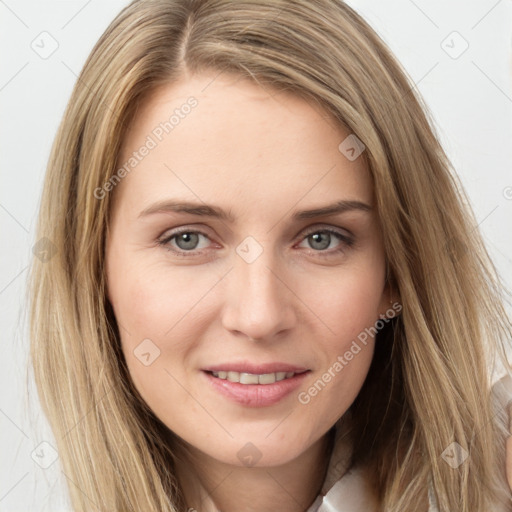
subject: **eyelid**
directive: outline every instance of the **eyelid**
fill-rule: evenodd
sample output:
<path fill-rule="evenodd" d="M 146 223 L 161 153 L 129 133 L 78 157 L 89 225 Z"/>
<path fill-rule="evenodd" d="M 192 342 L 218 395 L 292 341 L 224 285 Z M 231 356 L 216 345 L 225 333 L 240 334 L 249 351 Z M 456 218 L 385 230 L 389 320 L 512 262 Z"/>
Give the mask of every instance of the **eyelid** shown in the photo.
<path fill-rule="evenodd" d="M 354 237 L 353 233 L 349 230 L 341 227 L 328 224 L 317 223 L 302 229 L 299 234 L 308 234 L 324 230 L 331 230 L 338 233 L 338 234 L 343 235 L 342 231 L 343 232 L 347 233 L 346 237 Z"/>
<path fill-rule="evenodd" d="M 157 242 L 180 234 L 184 232 L 192 232 L 202 234 L 210 239 L 209 235 L 204 231 L 208 229 L 202 227 L 196 228 L 196 224 L 191 224 L 165 230 L 162 234 L 157 237 Z M 341 231 L 346 232 L 349 237 L 354 237 L 353 233 L 348 229 L 324 223 L 317 223 L 301 228 L 297 236 L 301 235 L 306 236 L 307 234 L 325 229 L 328 230 Z"/>
<path fill-rule="evenodd" d="M 355 244 L 356 240 L 352 233 L 347 230 L 329 225 L 323 226 L 314 225 L 302 232 L 300 242 L 306 240 L 311 234 L 325 232 L 338 237 L 339 243 L 339 247 L 329 250 L 323 250 L 317 251 L 310 248 L 306 248 L 307 252 L 311 254 L 319 255 L 324 258 L 333 257 L 337 255 L 342 254 L 348 249 L 352 248 Z M 347 234 L 341 232 L 345 230 Z"/>
<path fill-rule="evenodd" d="M 207 250 L 205 249 L 186 251 L 167 247 L 168 244 L 176 237 L 184 233 L 193 233 L 203 236 L 213 242 L 210 236 L 204 232 L 204 228 L 195 228 L 193 224 L 179 227 L 171 230 L 167 230 L 156 239 L 157 244 L 162 246 L 168 250 L 179 256 L 189 256 L 190 258 L 201 255 Z M 349 230 L 340 227 L 327 224 L 319 224 L 317 223 L 302 229 L 299 234 L 301 237 L 299 241 L 300 243 L 310 235 L 319 232 L 327 232 L 339 237 L 340 245 L 344 245 L 349 248 L 355 243 L 354 236 Z M 336 249 L 315 251 L 314 249 L 308 249 L 309 253 L 317 254 L 325 258 L 336 255 L 344 250 L 342 247 Z"/>
<path fill-rule="evenodd" d="M 203 228 L 197 229 L 192 229 L 188 226 L 184 226 L 171 230 L 167 230 L 155 240 L 157 244 L 165 247 L 176 237 L 184 233 L 192 233 L 200 235 L 206 238 L 211 242 L 213 242 L 211 238 L 208 234 L 204 232 Z M 184 254 L 199 254 L 206 249 L 202 249 L 190 251 L 186 251 L 173 249 L 169 249 L 170 251 L 181 255 Z"/>

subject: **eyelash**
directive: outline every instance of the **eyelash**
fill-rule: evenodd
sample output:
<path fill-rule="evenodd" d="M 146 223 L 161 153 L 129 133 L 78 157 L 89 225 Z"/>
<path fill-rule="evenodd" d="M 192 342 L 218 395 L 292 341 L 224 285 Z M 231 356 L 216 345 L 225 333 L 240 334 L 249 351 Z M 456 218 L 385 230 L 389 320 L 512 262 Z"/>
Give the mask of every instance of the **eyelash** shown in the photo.
<path fill-rule="evenodd" d="M 331 228 L 315 228 L 304 233 L 302 241 L 312 234 L 323 233 L 328 233 L 338 238 L 340 242 L 340 247 L 330 251 L 324 250 L 318 250 L 310 249 L 310 252 L 316 253 L 325 258 L 331 257 L 343 252 L 348 248 L 352 248 L 355 242 L 354 239 L 338 231 Z M 178 236 L 185 233 L 201 235 L 209 239 L 208 235 L 200 231 L 188 229 L 181 229 L 171 233 L 164 237 L 157 240 L 158 245 L 163 247 L 177 256 L 182 257 L 190 257 L 202 255 L 204 251 L 192 251 L 177 250 L 169 246 L 169 242 Z"/>

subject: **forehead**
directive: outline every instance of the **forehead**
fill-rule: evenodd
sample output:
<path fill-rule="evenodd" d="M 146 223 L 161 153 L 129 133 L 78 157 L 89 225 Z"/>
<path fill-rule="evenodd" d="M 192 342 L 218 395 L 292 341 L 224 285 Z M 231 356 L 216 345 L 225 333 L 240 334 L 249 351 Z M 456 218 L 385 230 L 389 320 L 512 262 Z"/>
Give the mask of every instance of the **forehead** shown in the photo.
<path fill-rule="evenodd" d="M 151 200 L 160 200 L 168 197 L 191 198 L 218 203 L 224 200 L 245 205 L 260 201 L 292 205 L 302 200 L 317 204 L 320 199 L 324 202 L 346 198 L 371 202 L 372 186 L 363 158 L 348 159 L 339 147 L 350 134 L 317 105 L 289 92 L 281 92 L 261 86 L 249 79 L 223 74 L 206 73 L 187 77 L 156 89 L 139 107 L 127 131 L 118 160 L 118 167 L 125 166 L 129 171 L 115 190 L 116 194 L 129 199 L 132 205 L 139 206 Z"/>

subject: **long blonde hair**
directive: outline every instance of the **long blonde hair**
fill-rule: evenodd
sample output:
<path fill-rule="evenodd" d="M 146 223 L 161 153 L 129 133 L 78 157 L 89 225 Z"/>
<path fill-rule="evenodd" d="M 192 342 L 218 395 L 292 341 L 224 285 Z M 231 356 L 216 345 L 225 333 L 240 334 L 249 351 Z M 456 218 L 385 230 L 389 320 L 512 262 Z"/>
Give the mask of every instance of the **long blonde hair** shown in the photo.
<path fill-rule="evenodd" d="M 163 426 L 134 389 L 121 351 L 118 327 L 106 294 L 104 255 L 112 193 L 99 200 L 93 192 L 116 173 L 121 142 L 139 104 L 156 88 L 189 73 L 210 69 L 249 77 L 268 89 L 288 90 L 323 108 L 334 122 L 356 135 L 365 145 L 364 157 L 372 177 L 388 266 L 388 280 L 399 294 L 403 312 L 378 334 L 375 355 L 366 382 L 351 408 L 354 420 L 354 463 L 367 467 L 382 510 L 401 512 L 427 510 L 427 488 L 431 485 L 440 511 L 482 512 L 496 500 L 504 480 L 503 436 L 496 426 L 496 412 L 490 401 L 492 355 L 497 355 L 507 364 L 503 344 L 512 331 L 502 304 L 501 285 L 480 236 L 468 202 L 437 139 L 428 111 L 407 75 L 371 27 L 353 10 L 339 0 L 236 0 L 136 0 L 122 10 L 97 42 L 77 81 L 59 129 L 50 155 L 39 214 L 38 239 L 46 237 L 54 255 L 45 262 L 35 257 L 31 270 L 31 357 L 41 403 L 55 435 L 62 466 L 72 484 L 68 487 L 75 512 L 96 508 L 112 511 L 172 511 L 184 509 L 182 492 L 174 471 L 174 454 Z M 470 454 L 467 460 L 454 470 L 442 459 L 441 454 L 454 441 Z"/>

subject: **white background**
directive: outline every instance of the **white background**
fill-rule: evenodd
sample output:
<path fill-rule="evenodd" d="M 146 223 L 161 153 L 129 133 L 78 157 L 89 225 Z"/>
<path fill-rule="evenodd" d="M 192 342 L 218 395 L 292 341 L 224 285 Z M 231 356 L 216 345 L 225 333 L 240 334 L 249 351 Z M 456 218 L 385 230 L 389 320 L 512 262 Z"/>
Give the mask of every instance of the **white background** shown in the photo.
<path fill-rule="evenodd" d="M 0 0 L 1 67 L 0 72 L 1 143 L 0 230 L 2 244 L 0 274 L 1 353 L 0 364 L 0 511 L 71 510 L 66 503 L 65 478 L 57 461 L 44 470 L 31 459 L 31 453 L 42 442 L 54 443 L 31 386 L 26 387 L 28 343 L 26 321 L 25 282 L 34 239 L 34 228 L 44 172 L 52 141 L 77 76 L 93 45 L 113 18 L 127 2 L 123 0 L 76 0 L 56 1 Z M 414 0 L 350 0 L 349 4 L 364 16 L 389 45 L 404 66 L 432 111 L 441 140 L 466 188 L 490 253 L 506 285 L 512 289 L 512 167 L 512 51 L 512 0 Z M 52 55 L 42 59 L 30 45 L 42 47 L 41 37 L 47 50 L 59 44 Z M 454 59 L 467 43 L 468 49 Z M 46 457 L 52 451 L 46 446 Z"/>

